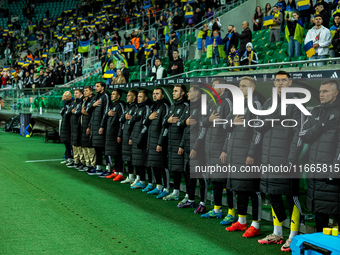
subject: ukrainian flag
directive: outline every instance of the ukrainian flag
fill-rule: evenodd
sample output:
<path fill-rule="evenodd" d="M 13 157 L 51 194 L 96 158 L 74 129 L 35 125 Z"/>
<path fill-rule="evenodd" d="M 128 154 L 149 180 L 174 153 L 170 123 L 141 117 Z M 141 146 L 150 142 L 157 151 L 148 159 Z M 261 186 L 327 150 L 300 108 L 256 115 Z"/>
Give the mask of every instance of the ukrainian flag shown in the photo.
<path fill-rule="evenodd" d="M 89 51 L 90 44 L 90 40 L 86 41 L 79 41 L 79 45 L 78 50 L 79 53 L 84 53 Z"/>
<path fill-rule="evenodd" d="M 144 11 L 145 9 L 149 9 L 151 6 L 151 4 L 147 5 L 144 5 L 143 7 Z"/>
<path fill-rule="evenodd" d="M 118 14 L 112 14 L 112 18 L 118 18 Z"/>
<path fill-rule="evenodd" d="M 7 36 L 7 33 L 4 33 L 2 34 L 4 38 L 5 37 Z"/>
<path fill-rule="evenodd" d="M 93 13 L 89 13 L 88 16 L 89 17 L 93 17 Z"/>
<path fill-rule="evenodd" d="M 307 0 L 303 0 L 301 1 L 300 1 L 297 3 L 298 11 L 308 10 L 309 8 L 309 2 L 311 1 Z"/>
<path fill-rule="evenodd" d="M 122 48 L 124 49 L 124 53 L 127 52 L 133 52 L 137 53 L 137 50 L 134 45 L 126 45 Z"/>
<path fill-rule="evenodd" d="M 304 49 L 306 53 L 309 58 L 313 56 L 314 54 L 315 56 L 315 50 L 313 46 L 313 41 L 311 41 L 309 42 L 303 46 Z"/>
<path fill-rule="evenodd" d="M 71 26 L 68 25 L 64 26 L 64 29 L 68 30 L 70 27 Z"/>
<path fill-rule="evenodd" d="M 19 60 L 18 63 L 18 65 L 23 66 L 25 62 L 23 60 Z"/>
<path fill-rule="evenodd" d="M 95 28 L 95 24 L 90 24 L 89 27 L 94 28 Z"/>
<path fill-rule="evenodd" d="M 99 28 L 104 29 L 105 29 L 105 25 L 103 25 Z"/>
<path fill-rule="evenodd" d="M 13 25 L 14 24 L 8 24 L 8 26 L 10 29 Z"/>
<path fill-rule="evenodd" d="M 106 8 L 110 8 L 111 6 L 111 4 L 106 4 L 102 7 Z"/>
<path fill-rule="evenodd" d="M 76 19 L 80 20 L 82 19 L 82 18 L 81 16 Z"/>
<path fill-rule="evenodd" d="M 119 9 L 119 6 L 117 5 L 116 4 L 115 9 Z"/>
<path fill-rule="evenodd" d="M 72 26 L 71 29 L 72 31 L 76 30 L 77 27 L 76 26 Z"/>
<path fill-rule="evenodd" d="M 30 63 L 30 61 L 26 61 L 23 66 L 24 66 L 24 67 L 29 65 Z"/>
<path fill-rule="evenodd" d="M 140 17 L 141 15 L 141 13 L 140 12 L 136 12 L 133 14 L 137 17 Z"/>
<path fill-rule="evenodd" d="M 304 30 L 302 21 L 300 20 L 298 20 L 296 24 L 296 26 L 294 36 L 294 40 L 298 41 L 301 45 L 303 42 Z M 288 42 L 289 42 L 289 35 L 290 35 L 289 31 L 288 26 L 286 26 L 285 31 L 285 36 Z"/>
<path fill-rule="evenodd" d="M 46 52 L 42 54 L 42 58 L 47 58 L 47 53 Z"/>
<path fill-rule="evenodd" d="M 205 45 L 207 49 L 207 58 L 211 58 L 213 54 L 213 46 L 214 40 L 218 50 L 220 59 L 221 58 L 225 58 L 225 54 L 223 41 L 221 37 L 219 36 L 218 35 L 215 39 L 212 37 L 207 36 L 206 39 L 206 45 Z"/>
<path fill-rule="evenodd" d="M 58 40 L 62 39 L 63 35 L 63 33 L 59 33 L 58 32 L 57 37 Z"/>
<path fill-rule="evenodd" d="M 99 19 L 95 21 L 95 24 L 98 25 L 101 23 L 101 19 Z"/>
<path fill-rule="evenodd" d="M 33 26 L 34 28 L 38 26 L 34 23 L 32 26 Z"/>
<path fill-rule="evenodd" d="M 59 17 L 57 20 L 57 21 L 61 21 L 63 19 Z"/>
<path fill-rule="evenodd" d="M 41 59 L 37 58 L 35 58 L 34 61 L 35 64 L 41 64 Z"/>
<path fill-rule="evenodd" d="M 119 28 L 116 24 L 114 27 L 113 25 L 113 31 L 115 31 L 119 30 Z"/>
<path fill-rule="evenodd" d="M 103 76 L 104 79 L 109 79 L 116 76 L 116 72 L 113 70 L 109 70 L 105 72 Z"/>
<path fill-rule="evenodd" d="M 68 37 L 67 39 L 67 36 L 65 36 L 61 39 L 63 39 L 63 41 L 67 41 Z"/>
<path fill-rule="evenodd" d="M 193 11 L 189 11 L 185 13 L 185 19 L 189 19 L 193 17 L 194 12 Z"/>
<path fill-rule="evenodd" d="M 197 48 L 198 50 L 202 50 L 203 42 L 203 36 L 204 32 L 202 30 L 198 33 L 197 42 Z"/>
<path fill-rule="evenodd" d="M 43 21 L 47 21 L 47 18 L 44 18 Z"/>
<path fill-rule="evenodd" d="M 269 26 L 275 23 L 273 21 L 274 15 L 270 15 L 265 17 L 264 16 L 263 26 Z"/>
<path fill-rule="evenodd" d="M 69 39 L 73 38 L 72 37 L 71 33 L 70 35 L 67 35 L 68 40 Z"/>

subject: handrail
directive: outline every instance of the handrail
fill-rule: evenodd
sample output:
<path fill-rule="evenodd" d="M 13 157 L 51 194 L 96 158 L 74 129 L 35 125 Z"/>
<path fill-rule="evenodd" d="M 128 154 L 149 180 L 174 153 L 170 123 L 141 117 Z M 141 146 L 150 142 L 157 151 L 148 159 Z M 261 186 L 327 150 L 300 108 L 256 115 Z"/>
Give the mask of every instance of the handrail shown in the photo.
<path fill-rule="evenodd" d="M 336 61 L 340 61 L 340 57 L 336 58 L 337 57 L 333 58 L 320 59 L 310 60 L 296 61 L 284 62 L 268 63 L 262 64 L 250 65 L 232 66 L 226 67 L 222 67 L 207 69 L 198 69 L 175 75 L 164 78 L 165 79 L 170 79 L 183 76 L 185 74 L 187 78 L 189 74 L 197 72 L 216 71 L 242 69 L 247 69 L 252 68 L 256 69 L 259 67 L 263 67 L 278 66 L 285 65 L 304 64 L 308 64 L 322 62 Z M 235 75 L 238 72 L 234 72 Z"/>
<path fill-rule="evenodd" d="M 212 19 L 216 18 L 217 17 L 221 15 L 219 14 L 225 10 L 223 9 L 228 9 L 229 12 L 231 8 L 230 7 L 236 3 L 240 2 L 241 4 L 249 0 L 231 0 L 233 1 L 228 3 L 224 6 L 222 6 L 216 10 L 221 9 L 220 11 L 214 11 L 214 15 L 212 17 L 208 18 L 207 18 L 203 20 L 197 24 L 196 24 L 192 27 L 198 29 L 202 26 L 206 23 L 207 23 Z"/>

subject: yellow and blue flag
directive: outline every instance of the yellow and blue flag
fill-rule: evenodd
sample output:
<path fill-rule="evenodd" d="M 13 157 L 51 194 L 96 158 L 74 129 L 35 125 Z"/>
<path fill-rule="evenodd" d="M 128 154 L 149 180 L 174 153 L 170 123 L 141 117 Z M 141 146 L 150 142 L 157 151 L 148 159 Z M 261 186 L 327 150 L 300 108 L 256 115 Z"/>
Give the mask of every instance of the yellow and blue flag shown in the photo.
<path fill-rule="evenodd" d="M 109 79 L 116 76 L 116 74 L 115 70 L 109 70 L 105 72 L 103 76 L 104 79 Z"/>
<path fill-rule="evenodd" d="M 185 19 L 189 19 L 193 17 L 194 12 L 193 11 L 189 11 L 185 13 Z"/>
<path fill-rule="evenodd" d="M 79 53 L 84 53 L 89 51 L 90 44 L 90 40 L 86 40 L 88 41 L 79 41 L 79 45 L 78 50 Z"/>
<path fill-rule="evenodd" d="M 303 46 L 304 49 L 306 53 L 309 58 L 316 54 L 314 47 L 313 46 L 313 41 L 311 41 L 309 42 Z"/>
<path fill-rule="evenodd" d="M 303 0 L 301 1 L 300 1 L 297 3 L 298 11 L 308 10 L 309 9 L 309 5 L 310 1 L 308 0 Z"/>
<path fill-rule="evenodd" d="M 274 22 L 273 21 L 274 15 L 271 15 L 264 17 L 263 26 L 266 26 L 273 25 Z"/>

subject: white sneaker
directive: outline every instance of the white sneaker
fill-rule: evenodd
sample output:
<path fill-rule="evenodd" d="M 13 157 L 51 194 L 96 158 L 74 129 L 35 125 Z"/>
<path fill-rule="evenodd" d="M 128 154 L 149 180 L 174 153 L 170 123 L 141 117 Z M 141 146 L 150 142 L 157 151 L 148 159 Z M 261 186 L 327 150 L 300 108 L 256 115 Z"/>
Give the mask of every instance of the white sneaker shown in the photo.
<path fill-rule="evenodd" d="M 65 164 L 73 162 L 73 160 L 71 159 L 67 159 L 63 160 L 62 162 L 59 163 L 64 164 Z"/>
<path fill-rule="evenodd" d="M 136 180 L 133 178 L 130 179 L 128 176 L 125 180 L 121 181 L 122 185 L 123 184 L 129 183 L 130 184 L 134 182 Z"/>
<path fill-rule="evenodd" d="M 141 179 L 135 179 L 133 183 L 130 185 L 131 187 L 136 185 L 140 180 Z"/>

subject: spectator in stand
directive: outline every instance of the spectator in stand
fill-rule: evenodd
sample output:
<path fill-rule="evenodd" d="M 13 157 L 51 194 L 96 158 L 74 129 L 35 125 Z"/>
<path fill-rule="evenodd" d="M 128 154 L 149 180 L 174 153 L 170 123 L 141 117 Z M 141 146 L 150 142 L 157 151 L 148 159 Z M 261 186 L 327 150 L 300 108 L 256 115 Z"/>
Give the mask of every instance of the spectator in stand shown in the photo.
<path fill-rule="evenodd" d="M 236 45 L 231 45 L 229 54 L 228 55 L 228 66 L 239 66 L 240 64 L 240 57 L 238 52 L 235 46 Z M 230 71 L 240 71 L 240 69 L 233 69 Z"/>
<path fill-rule="evenodd" d="M 208 37 L 208 33 L 210 36 L 211 31 L 208 29 L 208 25 L 209 24 L 205 23 L 202 28 L 203 29 L 201 29 L 203 33 L 202 36 L 202 53 L 206 52 L 207 50 L 205 46 L 207 35 Z"/>
<path fill-rule="evenodd" d="M 178 50 L 174 50 L 173 53 L 173 59 L 174 60 L 170 61 L 167 71 L 167 73 L 171 76 L 183 73 L 184 70 L 183 65 L 183 60 L 179 58 L 179 54 Z"/>
<path fill-rule="evenodd" d="M 168 44 L 168 55 L 171 62 L 173 59 L 173 52 L 176 51 L 178 52 L 179 38 L 177 36 L 175 31 L 173 29 L 171 32 L 171 36 L 166 44 Z"/>
<path fill-rule="evenodd" d="M 213 13 L 212 8 L 209 7 L 207 12 L 205 16 L 207 19 L 212 20 L 214 15 L 214 11 Z"/>
<path fill-rule="evenodd" d="M 299 13 L 295 11 L 294 11 L 292 15 L 292 18 L 286 18 L 287 22 L 287 25 L 285 29 L 286 38 L 288 42 L 288 47 L 289 57 L 292 59 L 294 56 L 294 49 L 295 51 L 295 55 L 296 57 L 301 56 L 301 46 L 303 41 L 304 31 L 303 27 L 303 23 L 301 19 L 299 19 Z"/>
<path fill-rule="evenodd" d="M 247 43 L 252 41 L 252 33 L 249 27 L 249 22 L 245 21 L 242 24 L 242 26 L 243 30 L 241 34 L 240 34 L 237 32 L 235 27 L 233 28 L 234 32 L 238 39 L 240 39 L 240 47 L 239 51 L 240 55 L 244 55 L 242 54 L 246 51 L 246 47 Z"/>
<path fill-rule="evenodd" d="M 340 23 L 340 13 L 336 13 L 334 17 L 334 25 L 331 27 L 330 32 L 333 37 L 332 42 L 332 46 L 333 46 L 330 50 L 330 55 L 335 54 L 332 56 L 336 57 L 340 57 L 340 31 L 339 27 Z M 337 63 L 339 62 L 338 60 Z M 334 53 L 331 53 L 332 52 Z"/>
<path fill-rule="evenodd" d="M 123 51 L 122 51 L 125 56 L 126 59 L 129 67 L 134 66 L 135 51 L 134 50 L 130 51 L 125 52 L 127 51 L 124 50 L 124 46 L 123 49 Z M 131 41 L 129 41 L 127 45 L 130 45 L 128 46 L 132 45 Z"/>
<path fill-rule="evenodd" d="M 299 11 L 299 13 L 304 25 L 304 29 L 308 29 L 309 28 L 310 16 L 312 12 L 313 7 L 312 2 L 312 0 L 310 0 L 309 5 L 309 9 Z"/>
<path fill-rule="evenodd" d="M 155 60 L 159 58 L 160 58 L 158 53 L 157 49 L 152 47 L 151 50 L 152 50 L 149 56 L 149 64 L 152 68 L 155 64 Z"/>
<path fill-rule="evenodd" d="M 225 49 L 226 55 L 227 57 L 229 53 L 231 48 L 229 47 L 233 45 L 236 46 L 238 45 L 238 38 L 234 32 L 234 27 L 233 25 L 229 25 L 228 28 L 228 32 L 223 40 L 223 43 L 225 43 Z"/>
<path fill-rule="evenodd" d="M 196 8 L 193 18 L 194 24 L 197 24 L 201 22 L 202 20 L 203 15 L 202 14 L 201 10 L 198 8 Z"/>
<path fill-rule="evenodd" d="M 282 14 L 282 18 L 284 16 L 286 8 L 286 4 L 285 0 L 278 0 L 278 2 L 274 5 L 278 8 L 279 12 Z M 279 28 L 281 28 L 281 32 L 284 33 L 284 21 L 283 19 L 281 25 L 280 23 L 281 27 Z"/>
<path fill-rule="evenodd" d="M 292 12 L 297 11 L 296 6 L 295 0 L 288 0 L 288 3 L 286 7 L 286 11 L 288 12 Z"/>
<path fill-rule="evenodd" d="M 325 0 L 327 1 L 323 0 L 318 0 L 314 1 L 316 2 L 314 6 L 314 12 L 317 12 L 316 7 L 318 4 L 322 4 L 323 5 L 325 10 L 328 12 L 330 11 L 330 7 L 328 3 L 330 0 Z M 320 14 L 319 12 L 318 14 Z"/>
<path fill-rule="evenodd" d="M 161 60 L 158 58 L 156 58 L 155 61 L 155 65 L 153 66 L 149 75 L 152 78 L 150 79 L 151 81 L 153 80 L 165 78 L 167 77 L 167 73 L 165 69 L 161 65 Z"/>
<path fill-rule="evenodd" d="M 117 69 L 117 73 L 116 77 L 112 77 L 112 81 L 111 83 L 112 85 L 117 84 L 121 84 L 126 83 L 126 80 L 122 73 L 120 69 Z"/>
<path fill-rule="evenodd" d="M 252 19 L 253 25 L 253 31 L 256 31 L 261 30 L 262 26 L 263 12 L 262 14 L 261 7 L 259 6 L 257 6 L 255 10 L 255 12 Z"/>
<path fill-rule="evenodd" d="M 322 25 L 327 28 L 329 28 L 330 15 L 324 6 L 324 4 L 320 3 L 319 3 L 315 5 L 315 9 L 318 14 L 321 15 L 323 21 Z M 315 19 L 314 20 L 315 22 Z"/>
<path fill-rule="evenodd" d="M 272 8 L 270 3 L 267 3 L 265 7 L 264 14 L 263 13 L 264 17 L 269 16 L 270 16 L 272 12 Z M 268 29 L 269 26 L 263 26 L 263 29 Z"/>
<path fill-rule="evenodd" d="M 272 14 L 273 16 L 273 23 L 270 27 L 270 42 L 276 42 L 280 41 L 280 26 L 283 22 L 283 16 L 281 12 L 280 13 L 277 6 L 275 6 L 274 5 Z"/>
<path fill-rule="evenodd" d="M 242 56 L 241 61 L 241 65 L 251 65 L 258 64 L 258 58 L 256 53 L 254 52 L 252 43 L 250 41 L 248 44 L 247 42 L 246 49 L 247 49 Z M 249 70 L 253 70 L 251 67 Z"/>
<path fill-rule="evenodd" d="M 138 61 L 138 65 L 145 65 L 146 63 L 146 61 L 148 57 L 148 42 L 145 42 L 143 46 L 139 48 L 139 50 L 137 56 Z"/>
<path fill-rule="evenodd" d="M 218 31 L 217 30 L 213 31 L 213 36 L 211 37 L 209 42 L 206 43 L 209 44 L 207 48 L 207 57 L 208 59 L 211 55 L 211 64 L 214 65 L 218 65 L 220 62 L 220 58 L 223 58 L 222 51 L 220 47 L 219 46 L 223 44 L 222 38 L 219 35 Z M 209 46 L 210 48 L 212 45 L 211 52 Z"/>
<path fill-rule="evenodd" d="M 174 17 L 172 21 L 172 27 L 174 31 L 176 31 L 182 28 L 182 21 L 181 17 L 178 16 L 178 12 L 176 10 L 174 13 Z"/>
<path fill-rule="evenodd" d="M 127 83 L 128 81 L 129 83 L 129 71 L 126 67 L 124 62 L 123 60 L 120 64 L 121 68 L 120 71 L 121 69 L 122 74 L 124 77 Z"/>
<path fill-rule="evenodd" d="M 220 24 L 220 20 L 217 16 L 217 18 L 214 19 L 216 20 L 211 20 L 211 22 L 210 22 L 208 27 L 209 29 L 209 30 L 213 31 L 217 31 L 219 32 L 222 26 L 221 22 Z"/>
<path fill-rule="evenodd" d="M 331 34 L 329 30 L 321 24 L 323 24 L 322 15 L 318 14 L 314 16 L 314 22 L 315 26 L 308 31 L 306 35 L 305 41 L 305 45 L 311 41 L 313 42 L 313 46 L 315 50 L 315 55 L 314 55 L 309 58 L 310 60 L 317 59 L 323 59 L 328 57 L 329 52 L 329 48 L 328 48 L 331 44 Z M 317 66 L 321 66 L 325 64 L 325 62 L 317 62 L 316 64 Z"/>
<path fill-rule="evenodd" d="M 340 0 L 334 0 L 334 3 L 331 5 L 330 6 L 331 13 L 333 10 L 333 18 L 335 14 L 340 13 Z"/>
<path fill-rule="evenodd" d="M 99 58 L 101 62 L 102 74 L 104 74 L 104 72 L 105 66 L 108 60 L 108 56 L 106 52 L 106 49 L 104 48 L 102 48 L 102 52 L 99 57 Z"/>
<path fill-rule="evenodd" d="M 8 65 L 10 62 L 11 56 L 11 52 L 10 45 L 7 45 L 6 49 L 4 50 L 5 60 L 5 65 Z"/>
<path fill-rule="evenodd" d="M 27 72 L 26 71 L 25 76 L 23 80 L 23 88 L 25 89 L 32 88 L 33 82 L 33 80 L 30 76 L 29 72 Z"/>

